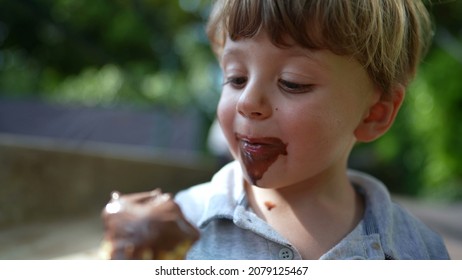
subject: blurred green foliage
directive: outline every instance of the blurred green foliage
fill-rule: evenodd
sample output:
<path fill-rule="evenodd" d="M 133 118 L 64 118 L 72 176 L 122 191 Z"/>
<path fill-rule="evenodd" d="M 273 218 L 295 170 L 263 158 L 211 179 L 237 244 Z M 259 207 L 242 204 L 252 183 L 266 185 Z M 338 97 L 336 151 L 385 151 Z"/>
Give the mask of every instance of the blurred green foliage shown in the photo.
<path fill-rule="evenodd" d="M 91 106 L 113 106 L 119 104 L 130 104 L 134 106 L 162 105 L 171 107 L 194 106 L 202 111 L 205 119 L 210 121 L 214 118 L 221 78 L 219 69 L 207 42 L 204 26 L 210 8 L 208 0 L 0 0 L 0 96 L 23 98 L 34 98 L 50 102 L 75 103 Z M 442 0 L 433 0 L 428 5 L 433 15 L 436 29 L 435 42 L 407 94 L 406 100 L 395 124 L 385 136 L 373 143 L 358 146 L 354 151 L 352 164 L 383 178 L 393 191 L 413 195 L 449 199 L 462 199 L 462 193 L 462 79 L 462 1 Z"/>
<path fill-rule="evenodd" d="M 408 90 L 406 99 L 394 125 L 388 133 L 368 147 L 359 147 L 359 149 L 367 149 L 375 158 L 376 162 L 370 168 L 370 172 L 374 173 L 389 180 L 388 184 L 395 192 L 435 199 L 456 200 L 462 199 L 462 137 L 462 78 L 462 61 L 457 59 L 442 48 L 435 46 L 422 66 L 418 75 Z M 459 49 L 462 51 L 462 41 Z"/>
<path fill-rule="evenodd" d="M 51 101 L 81 103 L 88 105 L 106 105 L 123 104 L 145 105 L 160 104 L 168 106 L 197 105 L 208 116 L 214 116 L 214 101 L 218 100 L 217 88 L 219 71 L 209 47 L 204 28 L 209 7 L 208 2 L 197 0 L 166 1 L 160 0 L 104 0 L 100 1 L 86 0 L 0 0 L 0 94 L 15 96 L 32 96 Z"/>

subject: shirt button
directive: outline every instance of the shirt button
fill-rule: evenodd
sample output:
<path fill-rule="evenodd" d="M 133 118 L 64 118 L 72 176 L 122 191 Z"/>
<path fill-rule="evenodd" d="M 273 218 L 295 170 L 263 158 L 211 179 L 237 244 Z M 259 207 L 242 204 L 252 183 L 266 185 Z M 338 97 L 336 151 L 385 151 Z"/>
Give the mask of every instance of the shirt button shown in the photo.
<path fill-rule="evenodd" d="M 291 249 L 287 248 L 282 248 L 279 252 L 279 258 L 285 260 L 292 260 L 294 256 L 293 251 Z"/>

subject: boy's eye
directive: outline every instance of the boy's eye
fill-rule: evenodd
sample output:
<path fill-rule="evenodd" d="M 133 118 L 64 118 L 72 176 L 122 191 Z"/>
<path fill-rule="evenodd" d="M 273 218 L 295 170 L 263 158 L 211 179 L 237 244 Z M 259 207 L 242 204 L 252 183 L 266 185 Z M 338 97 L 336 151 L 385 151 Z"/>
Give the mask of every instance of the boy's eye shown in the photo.
<path fill-rule="evenodd" d="M 279 82 L 281 88 L 285 91 L 289 93 L 296 93 L 294 94 L 300 93 L 304 93 L 308 92 L 312 90 L 313 86 L 312 84 L 301 84 L 288 81 L 280 79 Z"/>
<path fill-rule="evenodd" d="M 238 89 L 242 89 L 245 85 L 247 81 L 247 78 L 245 77 L 230 77 L 228 78 L 227 78 L 223 85 L 229 84 L 234 88 Z"/>

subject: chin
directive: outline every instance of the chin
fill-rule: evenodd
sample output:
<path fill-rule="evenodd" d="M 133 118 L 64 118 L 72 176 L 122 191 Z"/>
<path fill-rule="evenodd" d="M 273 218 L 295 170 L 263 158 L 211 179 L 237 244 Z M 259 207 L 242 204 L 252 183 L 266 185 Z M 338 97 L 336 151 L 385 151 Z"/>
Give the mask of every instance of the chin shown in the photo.
<path fill-rule="evenodd" d="M 254 182 L 246 175 L 245 178 L 246 183 L 252 186 L 254 186 L 265 189 L 277 189 L 282 187 L 282 185 L 275 181 L 268 178 L 263 178 Z"/>

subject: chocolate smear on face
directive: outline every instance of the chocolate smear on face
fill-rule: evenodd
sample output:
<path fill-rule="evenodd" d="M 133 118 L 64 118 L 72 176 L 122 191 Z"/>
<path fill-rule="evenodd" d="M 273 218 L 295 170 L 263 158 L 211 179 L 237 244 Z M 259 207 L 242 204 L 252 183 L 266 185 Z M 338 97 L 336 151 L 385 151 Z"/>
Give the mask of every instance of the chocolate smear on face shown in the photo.
<path fill-rule="evenodd" d="M 241 159 L 247 171 L 248 176 L 250 177 L 251 183 L 255 185 L 257 181 L 261 179 L 267 170 L 277 159 L 281 155 L 287 155 L 287 144 L 283 143 L 279 138 L 271 137 L 263 137 L 265 138 L 251 139 L 238 139 Z"/>
<path fill-rule="evenodd" d="M 264 204 L 268 211 L 270 211 L 277 206 L 275 205 L 277 204 L 272 203 L 274 202 L 269 201 L 265 201 Z"/>

